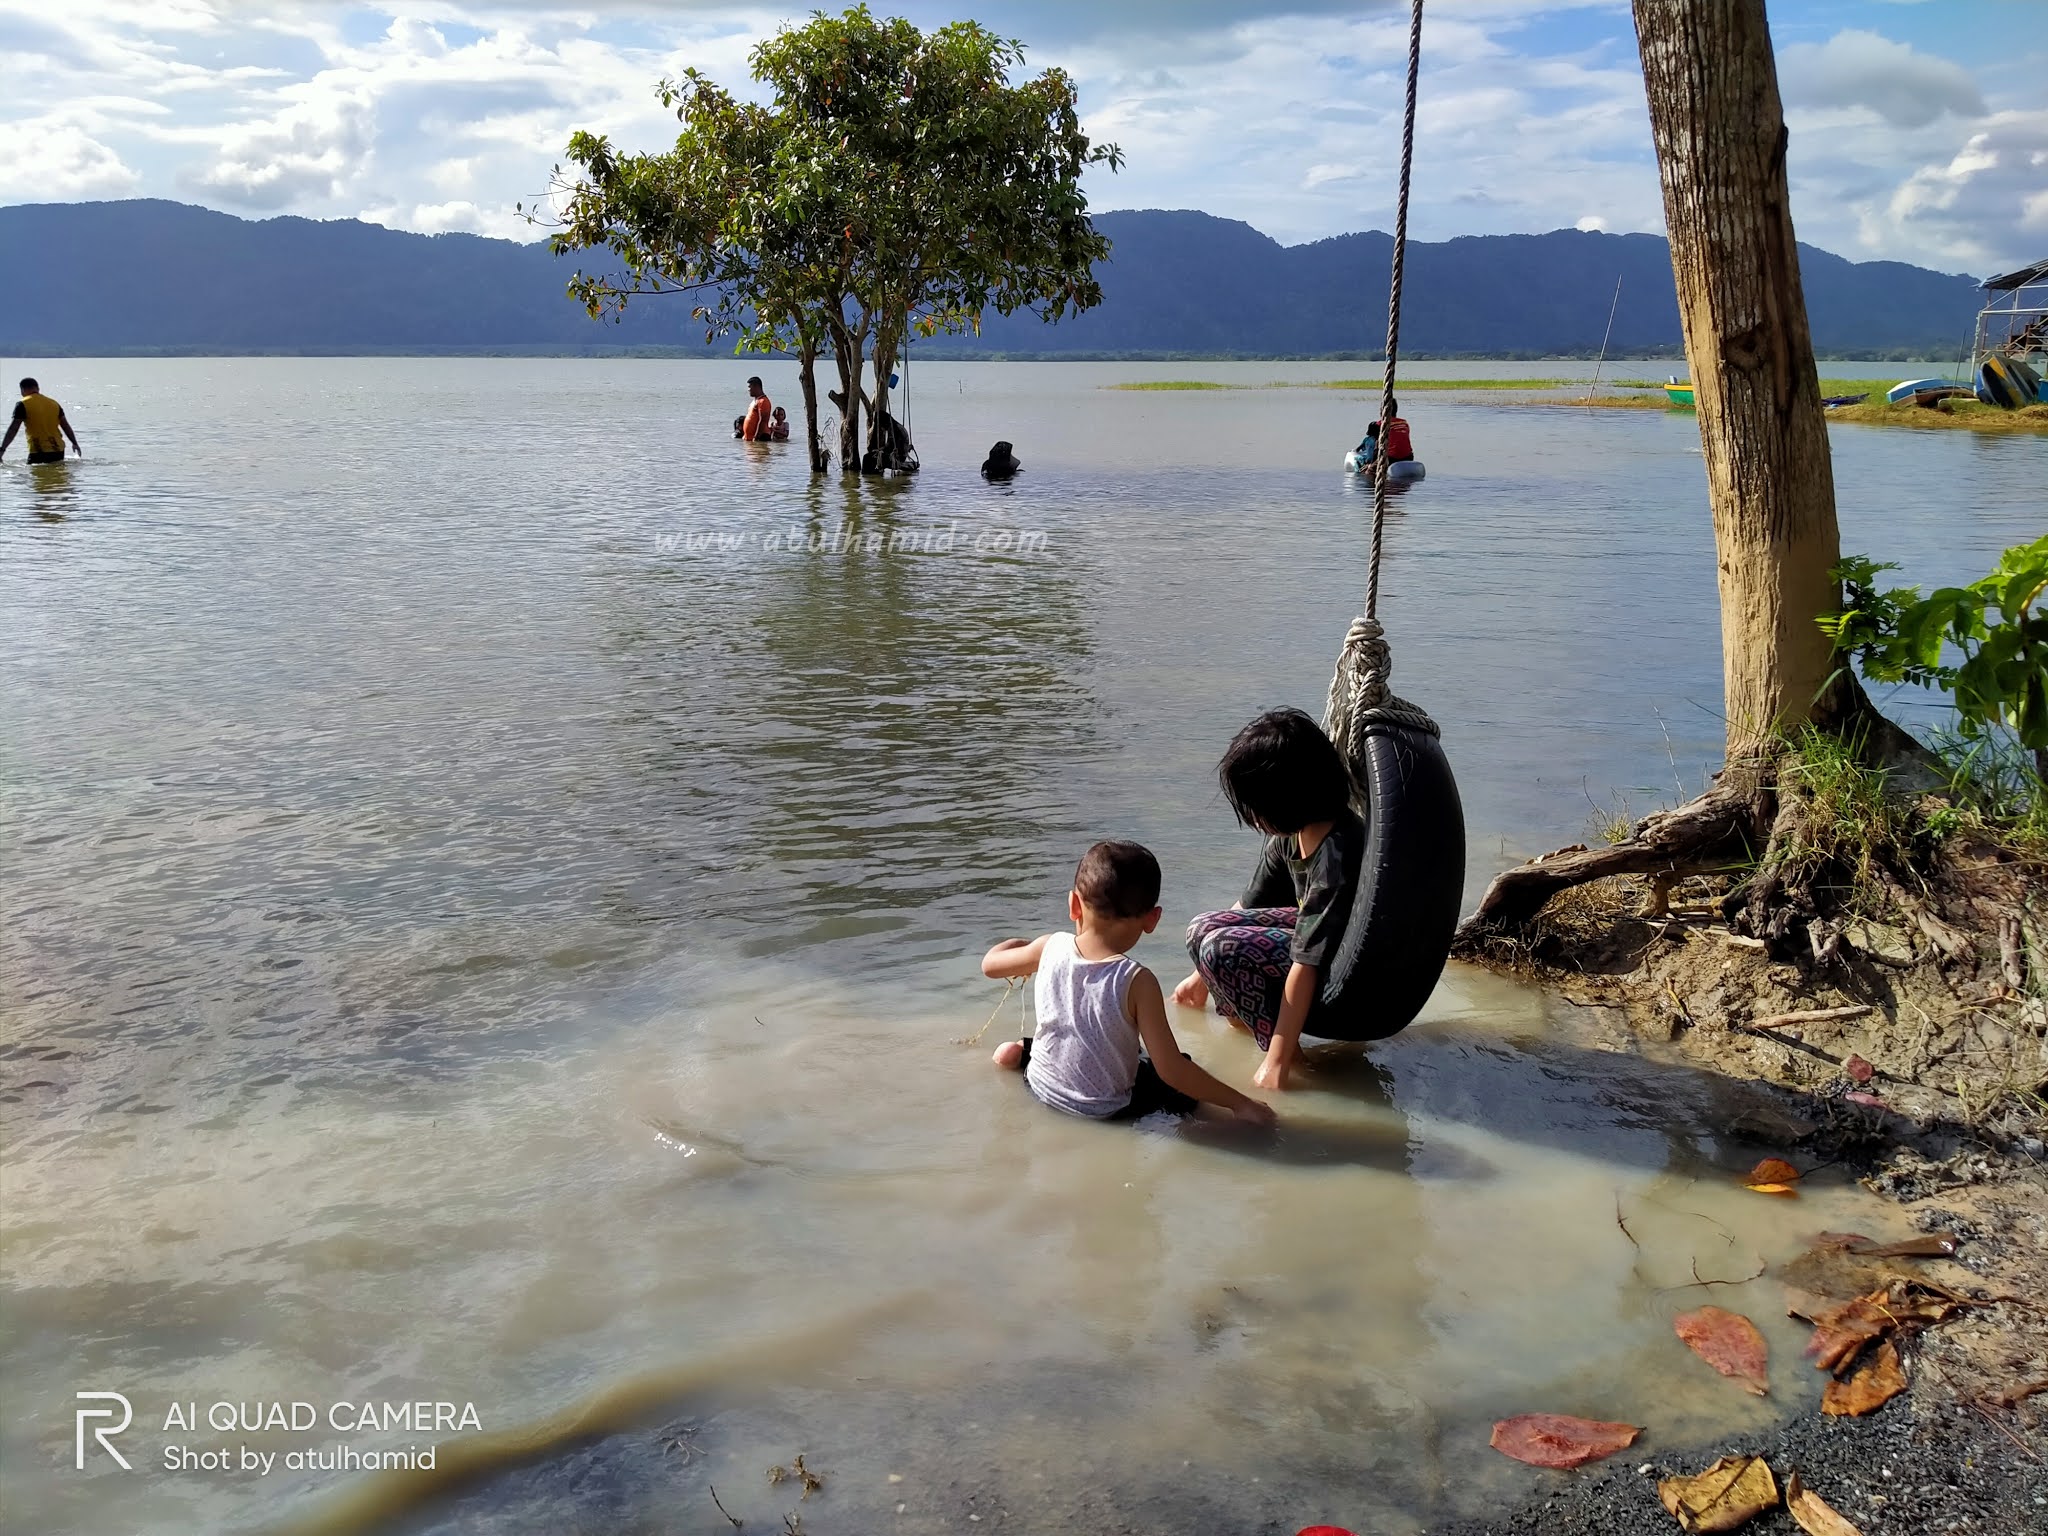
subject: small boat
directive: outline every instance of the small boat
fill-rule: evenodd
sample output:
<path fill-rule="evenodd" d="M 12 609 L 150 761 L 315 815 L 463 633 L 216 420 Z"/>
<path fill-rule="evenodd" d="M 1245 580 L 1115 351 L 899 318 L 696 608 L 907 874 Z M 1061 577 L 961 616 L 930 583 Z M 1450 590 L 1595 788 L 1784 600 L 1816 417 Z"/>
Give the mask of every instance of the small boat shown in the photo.
<path fill-rule="evenodd" d="M 1388 466 L 1387 477 L 1390 484 L 1410 484 L 1422 481 L 1426 475 L 1426 468 L 1420 460 L 1393 460 Z M 1344 462 L 1346 470 L 1352 473 L 1370 476 L 1373 471 L 1373 461 L 1361 458 L 1357 450 L 1353 449 L 1346 454 Z"/>
<path fill-rule="evenodd" d="M 1991 353 L 1980 364 L 1975 395 L 1982 403 L 2007 410 L 2015 410 L 2035 403 L 2040 399 L 2041 379 L 2026 363 L 1999 353 Z"/>
<path fill-rule="evenodd" d="M 1681 382 L 1674 376 L 1670 376 L 1667 383 L 1663 388 L 1671 405 L 1692 408 L 1695 404 L 1693 385 L 1689 382 Z"/>
<path fill-rule="evenodd" d="M 1837 408 L 1861 404 L 1868 399 L 1868 395 L 1846 395 L 1824 398 L 1822 402 L 1825 408 Z"/>
<path fill-rule="evenodd" d="M 1889 404 L 1907 404 L 1930 405 L 1942 399 L 1970 395 L 1972 389 L 1958 381 L 1938 378 L 1920 378 L 1902 381 L 1887 390 L 1885 398 Z"/>

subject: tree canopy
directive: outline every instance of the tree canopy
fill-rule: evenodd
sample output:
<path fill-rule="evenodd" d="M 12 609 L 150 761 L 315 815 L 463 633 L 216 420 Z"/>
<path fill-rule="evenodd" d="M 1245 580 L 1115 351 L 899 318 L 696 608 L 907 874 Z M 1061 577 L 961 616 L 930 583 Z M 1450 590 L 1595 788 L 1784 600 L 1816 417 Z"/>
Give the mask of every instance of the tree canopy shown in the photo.
<path fill-rule="evenodd" d="M 968 20 L 925 33 L 904 19 L 878 20 L 863 6 L 783 30 L 753 50 L 751 72 L 773 95 L 768 105 L 744 102 L 694 69 L 657 89 L 683 130 L 667 152 L 621 155 L 604 136 L 577 132 L 566 151 L 578 174 L 558 181 L 556 252 L 608 249 L 622 270 L 575 276 L 568 289 L 596 317 L 620 312 L 635 295 L 688 292 L 709 336 L 735 334 L 740 350 L 791 352 L 799 361 L 814 468 L 824 468 L 812 368 L 828 352 L 840 376 L 842 466 L 860 465 L 859 411 L 887 420 L 889 378 L 910 335 L 977 329 L 983 313 L 1035 312 L 1049 322 L 1102 301 L 1092 267 L 1109 249 L 1089 219 L 1080 178 L 1091 165 L 1120 166 L 1117 147 L 1093 144 L 1080 127 L 1074 82 L 1057 68 L 1011 82 L 1024 63 L 1024 47 Z"/>

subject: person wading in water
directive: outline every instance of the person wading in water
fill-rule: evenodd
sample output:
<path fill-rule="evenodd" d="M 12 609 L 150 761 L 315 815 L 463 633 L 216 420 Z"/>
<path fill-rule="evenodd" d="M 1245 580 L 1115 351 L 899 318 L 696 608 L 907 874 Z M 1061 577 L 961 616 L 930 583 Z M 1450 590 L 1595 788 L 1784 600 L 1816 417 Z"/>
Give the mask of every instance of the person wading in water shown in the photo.
<path fill-rule="evenodd" d="M 54 400 L 41 394 L 37 380 L 31 377 L 20 380 L 21 399 L 15 406 L 11 422 L 0 444 L 0 459 L 19 433 L 26 429 L 28 444 L 27 462 L 32 465 L 60 463 L 65 458 L 64 439 L 68 438 L 77 456 L 83 457 L 82 448 L 61 406 Z"/>

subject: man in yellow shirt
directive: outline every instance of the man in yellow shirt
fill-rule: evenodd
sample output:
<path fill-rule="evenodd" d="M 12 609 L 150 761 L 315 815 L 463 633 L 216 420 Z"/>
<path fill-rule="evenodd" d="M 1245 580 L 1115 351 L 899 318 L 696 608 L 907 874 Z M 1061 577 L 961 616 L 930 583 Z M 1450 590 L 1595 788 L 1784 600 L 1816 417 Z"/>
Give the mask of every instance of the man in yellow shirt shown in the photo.
<path fill-rule="evenodd" d="M 25 378 L 20 381 L 21 399 L 16 405 L 4 439 L 0 439 L 0 459 L 19 433 L 26 429 L 28 444 L 28 464 L 35 465 L 61 462 L 65 456 L 63 439 L 68 438 L 78 456 L 83 457 L 82 448 L 60 404 L 40 393 L 37 379 Z"/>

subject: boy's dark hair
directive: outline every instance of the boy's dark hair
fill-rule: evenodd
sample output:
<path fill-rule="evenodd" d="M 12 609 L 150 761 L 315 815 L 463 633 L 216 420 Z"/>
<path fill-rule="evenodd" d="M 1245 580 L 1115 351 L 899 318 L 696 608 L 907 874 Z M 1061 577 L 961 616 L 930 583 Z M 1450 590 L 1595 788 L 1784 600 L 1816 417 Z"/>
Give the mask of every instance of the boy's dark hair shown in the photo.
<path fill-rule="evenodd" d="M 39 384 L 35 378 L 30 377 L 21 379 L 19 383 L 19 389 L 24 393 L 39 393 Z"/>
<path fill-rule="evenodd" d="M 1143 916 L 1157 906 L 1162 881 L 1161 870 L 1155 856 L 1146 847 L 1133 842 L 1112 840 L 1095 843 L 1082 857 L 1075 872 L 1074 886 L 1084 905 L 1092 911 L 1112 918 L 1127 919 Z"/>
<path fill-rule="evenodd" d="M 1277 709 L 1255 718 L 1234 737 L 1219 764 L 1218 774 L 1223 793 L 1241 823 L 1279 834 L 1293 833 L 1310 824 L 1340 818 L 1351 804 L 1352 782 L 1340 753 L 1312 718 L 1298 709 Z"/>

